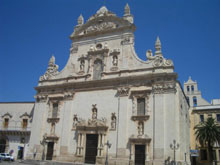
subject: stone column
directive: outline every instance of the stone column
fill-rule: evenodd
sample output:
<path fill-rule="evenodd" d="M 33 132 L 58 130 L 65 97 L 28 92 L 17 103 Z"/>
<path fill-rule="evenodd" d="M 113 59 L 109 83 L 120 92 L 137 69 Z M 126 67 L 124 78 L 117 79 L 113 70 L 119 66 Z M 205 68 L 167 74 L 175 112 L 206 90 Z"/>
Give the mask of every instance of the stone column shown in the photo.
<path fill-rule="evenodd" d="M 150 152 L 149 148 L 150 150 L 150 146 L 148 142 L 146 145 L 146 159 L 144 160 L 149 161 L 149 155 L 150 157 L 149 153 L 150 154 L 149 150 Z"/>

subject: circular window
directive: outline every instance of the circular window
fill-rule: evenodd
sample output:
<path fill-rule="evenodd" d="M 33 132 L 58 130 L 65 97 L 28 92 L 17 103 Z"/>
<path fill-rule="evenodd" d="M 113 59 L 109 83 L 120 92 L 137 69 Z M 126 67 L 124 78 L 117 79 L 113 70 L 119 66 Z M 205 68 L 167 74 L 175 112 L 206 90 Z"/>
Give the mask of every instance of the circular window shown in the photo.
<path fill-rule="evenodd" d="M 102 48 L 102 44 L 97 44 L 96 47 L 97 49 L 101 49 Z"/>

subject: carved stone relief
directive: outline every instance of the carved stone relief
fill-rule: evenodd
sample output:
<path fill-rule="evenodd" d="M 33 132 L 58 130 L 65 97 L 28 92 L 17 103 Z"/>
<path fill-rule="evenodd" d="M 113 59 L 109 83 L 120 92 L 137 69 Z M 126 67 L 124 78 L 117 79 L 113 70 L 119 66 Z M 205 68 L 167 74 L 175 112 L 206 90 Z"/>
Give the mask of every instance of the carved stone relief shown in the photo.
<path fill-rule="evenodd" d="M 173 62 L 170 60 L 165 59 L 161 54 L 153 56 L 153 54 L 151 50 L 148 50 L 146 53 L 147 59 L 152 62 L 154 67 L 165 66 L 173 66 Z"/>
<path fill-rule="evenodd" d="M 73 53 L 77 53 L 78 51 L 78 45 L 74 44 L 73 43 L 71 49 L 70 47 L 70 52 Z"/>
<path fill-rule="evenodd" d="M 93 33 L 94 32 L 107 30 L 112 29 L 114 29 L 118 26 L 113 22 L 100 22 L 102 23 L 91 25 L 93 26 L 89 26 L 86 30 L 85 28 L 84 33 L 87 33 L 85 34 L 89 33 Z"/>
<path fill-rule="evenodd" d="M 133 44 L 134 41 L 132 40 L 134 40 L 133 37 L 127 36 L 123 38 L 121 42 L 121 45 Z"/>
<path fill-rule="evenodd" d="M 117 89 L 117 95 L 121 97 L 128 96 L 130 88 L 128 87 L 121 87 Z"/>
<path fill-rule="evenodd" d="M 154 93 L 158 93 L 158 94 L 162 93 L 171 92 L 176 92 L 176 87 L 175 82 L 170 82 L 172 83 L 165 83 L 161 84 L 163 83 L 155 84 L 153 85 L 153 89 Z"/>

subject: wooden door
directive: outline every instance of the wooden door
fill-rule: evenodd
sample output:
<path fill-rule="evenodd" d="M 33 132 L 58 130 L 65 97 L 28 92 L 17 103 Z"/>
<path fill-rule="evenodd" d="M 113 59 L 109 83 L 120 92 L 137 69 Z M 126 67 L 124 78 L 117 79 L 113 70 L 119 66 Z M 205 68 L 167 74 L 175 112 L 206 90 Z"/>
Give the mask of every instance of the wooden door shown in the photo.
<path fill-rule="evenodd" d="M 85 159 L 85 163 L 95 164 L 96 162 L 97 151 L 98 143 L 98 134 L 87 134 L 86 137 L 86 152 Z"/>
<path fill-rule="evenodd" d="M 145 145 L 135 145 L 135 165 L 145 165 Z"/>
<path fill-rule="evenodd" d="M 46 161 L 47 160 L 52 160 L 53 156 L 54 144 L 54 142 L 48 142 L 47 149 Z"/>

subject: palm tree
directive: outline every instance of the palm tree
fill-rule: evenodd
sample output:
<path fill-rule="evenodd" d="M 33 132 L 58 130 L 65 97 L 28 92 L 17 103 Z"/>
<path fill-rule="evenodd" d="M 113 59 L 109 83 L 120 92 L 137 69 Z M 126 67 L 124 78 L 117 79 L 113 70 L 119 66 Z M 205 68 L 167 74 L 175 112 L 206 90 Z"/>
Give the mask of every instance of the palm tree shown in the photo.
<path fill-rule="evenodd" d="M 201 146 L 207 146 L 208 148 L 209 158 L 211 164 L 213 161 L 213 155 L 212 153 L 213 149 L 213 145 L 217 143 L 218 144 L 220 144 L 220 127 L 215 120 L 216 119 L 210 118 L 209 118 L 206 120 L 208 121 L 202 122 L 194 127 L 195 131 L 196 129 L 195 135 L 196 133 L 196 140 L 198 140 Z"/>

